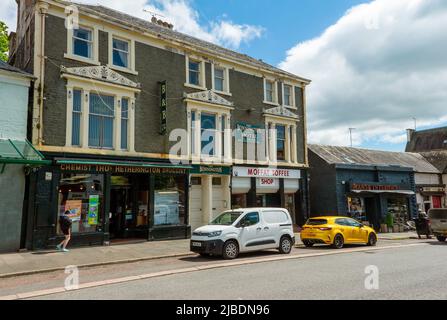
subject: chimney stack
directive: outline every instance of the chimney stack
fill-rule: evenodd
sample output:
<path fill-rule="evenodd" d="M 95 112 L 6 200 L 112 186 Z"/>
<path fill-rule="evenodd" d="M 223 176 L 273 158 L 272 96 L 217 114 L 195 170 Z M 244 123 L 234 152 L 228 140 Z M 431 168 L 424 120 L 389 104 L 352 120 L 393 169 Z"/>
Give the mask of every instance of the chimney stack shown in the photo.
<path fill-rule="evenodd" d="M 413 135 L 415 132 L 415 130 L 413 129 L 409 129 L 405 130 L 407 131 L 407 142 L 411 142 Z"/>
<path fill-rule="evenodd" d="M 151 20 L 151 22 L 158 25 L 171 30 L 173 29 L 174 25 L 164 21 L 160 19 L 157 19 L 156 16 L 153 16 Z"/>

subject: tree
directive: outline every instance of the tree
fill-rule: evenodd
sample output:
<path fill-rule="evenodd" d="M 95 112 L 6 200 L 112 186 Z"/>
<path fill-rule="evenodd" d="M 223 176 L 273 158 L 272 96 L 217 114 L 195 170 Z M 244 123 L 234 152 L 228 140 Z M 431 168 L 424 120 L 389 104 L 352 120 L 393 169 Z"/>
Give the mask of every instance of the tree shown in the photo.
<path fill-rule="evenodd" d="M 4 22 L 0 21 L 0 60 L 5 61 L 9 60 L 8 59 L 9 42 L 8 35 L 8 28 L 6 24 Z"/>

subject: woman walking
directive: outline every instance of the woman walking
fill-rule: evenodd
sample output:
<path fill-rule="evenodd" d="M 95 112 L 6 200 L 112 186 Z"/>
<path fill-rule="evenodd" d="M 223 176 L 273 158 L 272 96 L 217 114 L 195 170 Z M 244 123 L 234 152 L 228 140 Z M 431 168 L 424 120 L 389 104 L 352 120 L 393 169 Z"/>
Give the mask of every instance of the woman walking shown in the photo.
<path fill-rule="evenodd" d="M 58 245 L 57 246 L 57 250 L 65 252 L 69 252 L 68 248 L 67 250 L 66 248 L 70 240 L 71 236 L 71 230 L 72 222 L 70 218 L 67 216 L 71 213 L 67 209 L 62 216 L 60 216 L 59 222 L 61 230 L 66 238 Z"/>

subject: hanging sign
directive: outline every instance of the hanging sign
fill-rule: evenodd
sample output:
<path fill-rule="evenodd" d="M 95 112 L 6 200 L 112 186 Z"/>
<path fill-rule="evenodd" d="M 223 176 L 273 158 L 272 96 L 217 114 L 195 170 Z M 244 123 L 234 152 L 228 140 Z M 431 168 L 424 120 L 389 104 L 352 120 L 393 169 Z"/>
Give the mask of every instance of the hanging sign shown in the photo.
<path fill-rule="evenodd" d="M 161 135 L 166 135 L 167 131 L 167 83 L 166 81 L 162 81 L 161 83 L 160 81 L 160 111 L 161 115 L 160 132 Z"/>

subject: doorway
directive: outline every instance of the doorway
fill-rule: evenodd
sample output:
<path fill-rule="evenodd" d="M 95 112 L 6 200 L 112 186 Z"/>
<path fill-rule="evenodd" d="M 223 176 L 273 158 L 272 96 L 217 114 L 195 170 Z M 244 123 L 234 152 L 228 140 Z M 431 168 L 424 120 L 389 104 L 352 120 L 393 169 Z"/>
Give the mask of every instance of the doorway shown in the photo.
<path fill-rule="evenodd" d="M 131 191 L 130 187 L 112 187 L 111 191 L 110 212 L 109 223 L 110 239 L 124 238 L 125 228 L 126 222 L 129 216 L 132 216 L 133 212 L 132 207 L 131 196 L 130 198 Z"/>

